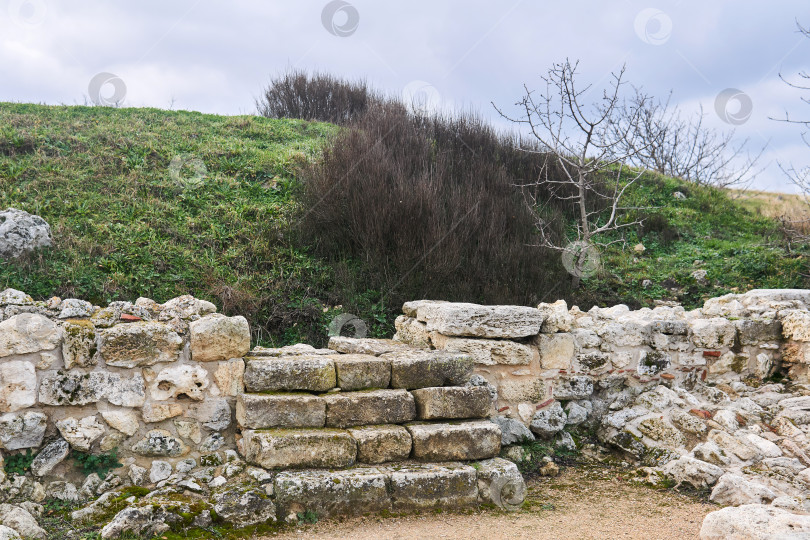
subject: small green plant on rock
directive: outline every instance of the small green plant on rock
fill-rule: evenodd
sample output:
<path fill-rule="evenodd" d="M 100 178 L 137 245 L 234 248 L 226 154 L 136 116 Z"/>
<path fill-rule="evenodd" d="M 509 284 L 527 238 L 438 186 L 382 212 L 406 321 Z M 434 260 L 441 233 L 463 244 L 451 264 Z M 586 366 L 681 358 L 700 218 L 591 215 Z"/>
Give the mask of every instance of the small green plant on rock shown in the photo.
<path fill-rule="evenodd" d="M 110 452 L 98 454 L 91 454 L 78 451 L 73 451 L 73 457 L 86 476 L 96 472 L 100 478 L 104 479 L 108 475 L 109 471 L 120 467 L 124 464 L 118 461 L 117 449 L 113 448 Z"/>
<path fill-rule="evenodd" d="M 298 512 L 297 515 L 298 523 L 299 525 L 307 523 L 310 524 L 314 524 L 318 522 L 318 516 L 314 511 L 310 510 L 306 510 L 305 512 Z"/>
<path fill-rule="evenodd" d="M 34 457 L 29 448 L 25 453 L 21 452 L 10 456 L 5 460 L 4 470 L 7 475 L 16 475 L 23 476 L 30 470 Z"/>

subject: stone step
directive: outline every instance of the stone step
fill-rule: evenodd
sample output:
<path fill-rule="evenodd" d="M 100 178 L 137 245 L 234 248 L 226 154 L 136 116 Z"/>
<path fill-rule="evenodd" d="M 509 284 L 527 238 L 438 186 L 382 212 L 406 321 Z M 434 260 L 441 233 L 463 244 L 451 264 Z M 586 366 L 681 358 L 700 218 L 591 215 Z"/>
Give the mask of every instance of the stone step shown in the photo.
<path fill-rule="evenodd" d="M 338 471 L 311 470 L 279 472 L 275 477 L 274 490 L 279 519 L 295 520 L 298 513 L 309 510 L 322 517 L 375 514 L 383 512 L 404 512 L 422 510 L 454 509 L 483 503 L 494 504 L 504 509 L 519 508 L 526 494 L 525 483 L 515 464 L 503 459 L 495 458 L 477 463 L 476 467 L 456 462 L 436 464 L 432 463 L 405 463 L 395 466 L 361 467 Z"/>
<path fill-rule="evenodd" d="M 381 358 L 390 359 L 392 363 L 391 380 L 391 387 L 398 388 L 413 389 L 444 386 L 462 386 L 469 382 L 473 374 L 473 359 L 469 354 L 430 350 L 412 349 L 404 352 L 395 352 L 383 354 Z"/>
<path fill-rule="evenodd" d="M 348 430 L 357 443 L 357 462 L 367 464 L 378 464 L 388 462 L 395 462 L 407 460 L 410 455 L 412 447 L 412 441 L 410 433 L 405 427 L 397 425 L 374 425 L 349 428 Z"/>
<path fill-rule="evenodd" d="M 236 418 L 240 427 L 244 429 L 293 428 L 324 427 L 326 423 L 326 402 L 320 397 L 305 393 L 279 393 L 266 394 L 241 394 L 236 397 Z"/>
<path fill-rule="evenodd" d="M 320 428 L 322 429 L 282 429 L 260 430 L 243 430 L 242 439 L 237 442 L 238 449 L 248 463 L 268 469 L 323 468 L 345 468 L 354 464 L 357 456 L 357 444 L 352 436 L 346 430 Z"/>
<path fill-rule="evenodd" d="M 401 342 L 390 339 L 354 338 L 339 336 L 334 336 L 329 339 L 328 347 L 337 352 L 347 354 L 364 354 L 378 356 L 382 354 L 393 352 L 400 352 L 412 350 L 410 346 Z"/>
<path fill-rule="evenodd" d="M 430 388 L 415 389 L 411 392 L 415 400 L 418 419 L 423 420 L 484 418 L 488 416 L 491 406 L 491 396 L 489 390 L 484 387 L 434 387 Z"/>
<path fill-rule="evenodd" d="M 393 424 L 409 422 L 416 418 L 416 410 L 413 396 L 408 391 L 401 390 L 377 390 L 333 393 L 323 396 L 326 406 L 326 427 L 346 427 L 379 424 Z"/>
<path fill-rule="evenodd" d="M 501 430 L 496 424 L 488 420 L 474 420 L 468 421 L 445 423 L 413 423 L 406 426 L 411 434 L 413 442 L 411 457 L 416 460 L 423 461 L 451 461 L 484 459 L 494 457 L 500 452 L 501 440 Z"/>
<path fill-rule="evenodd" d="M 391 361 L 366 354 L 339 354 L 330 356 L 335 365 L 337 378 L 337 386 L 344 391 L 351 391 L 355 390 L 388 388 L 391 377 Z"/>
<path fill-rule="evenodd" d="M 270 358 L 258 357 L 245 357 L 246 365 L 244 376 L 245 388 L 247 392 L 286 391 L 301 391 L 324 392 L 336 387 L 336 374 L 334 362 L 331 358 L 321 355 L 303 355 L 301 356 L 286 356 Z"/>

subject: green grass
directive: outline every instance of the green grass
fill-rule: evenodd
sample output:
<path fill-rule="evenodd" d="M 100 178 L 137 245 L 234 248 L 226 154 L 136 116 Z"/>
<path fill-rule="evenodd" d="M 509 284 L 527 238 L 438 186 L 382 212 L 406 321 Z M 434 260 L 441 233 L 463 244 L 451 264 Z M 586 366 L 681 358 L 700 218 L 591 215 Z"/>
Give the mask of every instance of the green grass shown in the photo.
<path fill-rule="evenodd" d="M 647 210 L 636 212 L 632 216 L 645 215 L 646 226 L 628 228 L 625 232 L 625 245 L 618 244 L 609 247 L 602 253 L 602 269 L 595 277 L 585 282 L 585 289 L 580 295 L 586 308 L 593 304 L 603 305 L 620 302 L 633 306 L 651 306 L 655 300 L 677 300 L 688 309 L 700 307 L 707 298 L 734 292 L 743 292 L 755 288 L 810 288 L 808 277 L 808 245 L 788 249 L 777 222 L 750 209 L 721 190 L 703 187 L 649 172 L 631 189 L 625 204 L 629 206 L 645 206 Z M 692 276 L 693 271 L 707 270 L 708 285 L 701 285 Z M 639 242 L 646 250 L 639 255 L 632 249 Z M 686 199 L 675 199 L 672 194 L 677 191 L 684 192 Z M 648 278 L 653 284 L 645 289 L 641 284 Z M 674 282 L 677 291 L 672 291 L 667 280 Z"/>
<path fill-rule="evenodd" d="M 323 344 L 329 321 L 346 308 L 365 320 L 373 336 L 391 336 L 393 318 L 400 308 L 353 274 L 350 260 L 340 272 L 314 256 L 296 240 L 293 224 L 301 209 L 297 207 L 297 171 L 301 165 L 318 158 L 323 147 L 339 128 L 323 123 L 244 116 L 229 117 L 177 111 L 0 103 L 0 208 L 15 207 L 42 216 L 51 224 L 55 246 L 12 261 L 0 261 L 0 287 L 14 287 L 42 300 L 52 296 L 85 298 L 99 304 L 145 296 L 161 302 L 185 293 L 215 302 L 223 313 L 247 315 L 257 343 L 279 345 L 303 341 Z M 634 306 L 649 305 L 656 299 L 677 299 L 689 307 L 699 306 L 706 297 L 758 287 L 806 287 L 807 247 L 788 253 L 775 221 L 750 211 L 721 192 L 650 174 L 630 192 L 627 204 L 656 207 L 645 212 L 658 226 L 645 234 L 635 228 L 627 232 L 627 247 L 613 246 L 603 253 L 603 269 L 569 300 L 584 308 L 621 302 Z M 202 161 L 207 173 L 199 186 L 173 176 L 169 168 L 175 156 L 191 156 Z M 700 268 L 707 270 L 712 286 L 699 286 L 689 274 Z M 660 285 L 669 278 L 681 286 L 676 294 Z M 636 257 L 631 247 L 640 240 L 648 250 Z M 687 193 L 685 201 L 672 198 L 673 191 Z M 186 166 L 180 175 L 186 180 L 193 172 Z M 644 278 L 653 281 L 651 288 L 641 288 Z"/>
<path fill-rule="evenodd" d="M 15 207 L 43 216 L 51 225 L 55 246 L 19 261 L 0 261 L 0 286 L 18 288 L 41 300 L 53 295 L 84 298 L 100 304 L 146 296 L 162 302 L 187 292 L 215 302 L 224 312 L 246 314 L 265 341 L 274 330 L 283 342 L 305 337 L 293 330 L 284 335 L 280 328 L 311 322 L 322 311 L 316 297 L 330 287 L 331 269 L 314 259 L 288 238 L 285 226 L 294 209 L 294 177 L 297 166 L 318 155 L 324 142 L 337 128 L 327 124 L 293 120 L 274 120 L 250 116 L 229 117 L 148 109 L 48 106 L 0 103 L 0 208 Z M 169 174 L 170 161 L 177 155 L 192 155 L 203 161 L 208 173 L 199 188 L 186 188 Z M 192 171 L 183 169 L 183 178 Z"/>

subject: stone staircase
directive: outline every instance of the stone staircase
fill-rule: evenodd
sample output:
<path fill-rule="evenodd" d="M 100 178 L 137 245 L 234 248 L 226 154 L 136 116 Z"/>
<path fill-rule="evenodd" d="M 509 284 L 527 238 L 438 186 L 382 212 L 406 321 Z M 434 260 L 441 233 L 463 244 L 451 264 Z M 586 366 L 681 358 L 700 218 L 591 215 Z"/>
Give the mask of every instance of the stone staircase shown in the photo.
<path fill-rule="evenodd" d="M 473 360 L 468 354 L 415 349 L 390 340 L 332 338 L 329 349 L 291 347 L 280 349 L 254 349 L 245 360 L 245 392 L 236 398 L 236 418 L 242 434 L 237 447 L 247 463 L 277 472 L 274 485 L 279 518 L 309 509 L 322 516 L 459 507 L 485 502 L 501 504 L 503 487 L 509 483 L 510 497 L 522 499 L 523 481 L 513 463 L 496 458 L 501 448 L 501 429 L 487 418 L 492 405 L 488 389 L 467 385 L 473 373 Z"/>

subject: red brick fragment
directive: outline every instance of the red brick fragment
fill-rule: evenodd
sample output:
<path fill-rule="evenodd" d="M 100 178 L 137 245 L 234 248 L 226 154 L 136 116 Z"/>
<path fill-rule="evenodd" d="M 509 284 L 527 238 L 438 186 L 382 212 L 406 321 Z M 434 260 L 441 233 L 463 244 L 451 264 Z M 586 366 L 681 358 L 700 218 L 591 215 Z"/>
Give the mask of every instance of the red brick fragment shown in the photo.
<path fill-rule="evenodd" d="M 124 313 L 126 314 L 121 314 L 120 319 L 121 321 L 130 322 L 140 321 L 143 319 L 139 317 L 134 315 L 128 314 Z"/>
<path fill-rule="evenodd" d="M 674 380 L 675 378 L 676 377 L 672 374 L 666 373 L 662 374 L 661 373 L 661 378 L 667 380 Z"/>
<path fill-rule="evenodd" d="M 703 356 L 706 357 L 720 357 L 721 355 L 721 351 L 703 351 Z"/>

